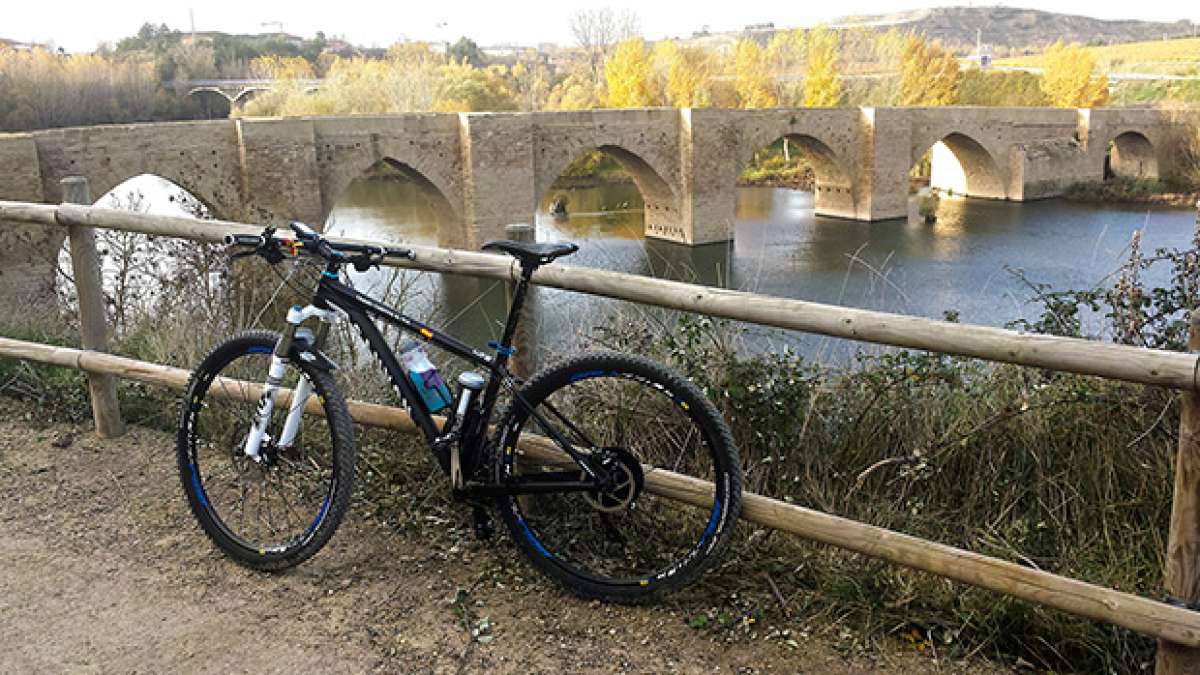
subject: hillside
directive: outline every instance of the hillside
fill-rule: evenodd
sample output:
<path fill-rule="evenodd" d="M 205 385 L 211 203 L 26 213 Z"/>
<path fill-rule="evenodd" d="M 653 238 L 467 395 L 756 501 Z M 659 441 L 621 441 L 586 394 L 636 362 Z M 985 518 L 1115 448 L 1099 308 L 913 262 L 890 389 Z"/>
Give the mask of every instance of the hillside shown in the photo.
<path fill-rule="evenodd" d="M 1009 7 L 963 7 L 959 6 L 916 10 L 879 15 L 845 17 L 834 22 L 837 27 L 869 26 L 884 30 L 893 27 L 925 34 L 929 38 L 963 51 L 973 50 L 978 29 L 982 32 L 982 40 L 998 54 L 1017 53 L 1027 49 L 1037 50 L 1059 39 L 1093 45 L 1159 40 L 1168 37 L 1192 36 L 1194 28 L 1190 21 L 1182 20 L 1174 23 L 1131 20 L 1112 21 L 1083 16 Z"/>

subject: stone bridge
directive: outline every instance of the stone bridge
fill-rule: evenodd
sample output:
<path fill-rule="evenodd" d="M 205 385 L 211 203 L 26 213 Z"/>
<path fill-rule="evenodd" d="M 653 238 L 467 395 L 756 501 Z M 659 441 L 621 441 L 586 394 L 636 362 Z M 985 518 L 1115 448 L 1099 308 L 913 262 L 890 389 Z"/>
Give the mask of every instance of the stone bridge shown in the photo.
<path fill-rule="evenodd" d="M 868 222 L 908 216 L 910 168 L 932 150 L 932 184 L 967 196 L 1021 201 L 1056 196 L 1073 182 L 1102 180 L 1107 174 L 1153 177 L 1173 169 L 1177 137 L 1198 115 L 1148 109 L 1046 109 L 945 107 L 733 110 L 709 109 L 651 109 L 495 114 L 485 113 L 221 120 L 60 129 L 0 136 L 0 199 L 59 202 L 61 177 L 85 175 L 97 197 L 135 175 L 158 174 L 190 192 L 222 219 L 258 221 L 301 220 L 321 225 L 350 182 L 383 161 L 414 179 L 440 215 L 439 238 L 444 245 L 471 248 L 502 234 L 505 223 L 531 222 L 540 200 L 570 163 L 594 148 L 607 152 L 630 172 L 645 200 L 645 235 L 690 245 L 724 241 L 732 236 L 738 174 L 758 150 L 785 136 L 802 149 L 816 171 L 815 208 L 818 214 Z M 11 227 L 0 230 L 0 269 L 10 290 L 16 273 L 24 286 L 45 287 L 62 235 Z"/>
<path fill-rule="evenodd" d="M 204 94 L 215 94 L 225 99 L 233 109 L 239 107 L 258 94 L 272 89 L 278 86 L 278 81 L 270 79 L 231 79 L 229 80 L 196 80 L 177 82 L 176 86 L 185 90 L 189 96 L 198 96 Z M 296 83 L 303 91 L 310 92 L 318 90 L 324 82 L 319 79 L 303 79 Z"/>

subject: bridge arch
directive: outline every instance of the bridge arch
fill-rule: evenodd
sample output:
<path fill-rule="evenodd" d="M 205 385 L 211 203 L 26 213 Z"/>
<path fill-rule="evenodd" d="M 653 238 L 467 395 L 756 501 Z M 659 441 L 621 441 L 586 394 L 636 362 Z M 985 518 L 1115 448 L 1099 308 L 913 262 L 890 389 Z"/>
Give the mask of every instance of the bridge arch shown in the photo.
<path fill-rule="evenodd" d="M 218 88 L 210 87 L 197 87 L 186 92 L 188 96 L 196 99 L 203 104 L 206 119 L 227 119 L 233 107 L 233 100 L 225 93 Z"/>
<path fill-rule="evenodd" d="M 1157 158 L 1154 145 L 1146 135 L 1137 130 L 1126 130 L 1113 136 L 1106 149 L 1104 178 L 1116 177 L 1158 179 L 1159 173 Z"/>
<path fill-rule="evenodd" d="M 384 157 L 344 178 L 336 189 L 324 215 L 324 226 L 332 233 L 345 236 L 390 236 L 395 240 L 461 248 L 464 234 L 460 215 L 443 190 L 428 176 L 410 164 L 391 157 Z M 353 229 L 356 211 L 359 219 L 400 226 L 395 232 L 362 232 Z"/>
<path fill-rule="evenodd" d="M 928 145 L 918 147 L 912 158 L 914 168 L 920 165 L 925 155 L 929 153 L 929 181 L 932 188 L 960 195 L 992 199 L 1007 199 L 1005 174 L 993 153 L 971 135 L 958 131 L 952 131 Z"/>
<path fill-rule="evenodd" d="M 267 87 L 248 87 L 243 89 L 229 99 L 232 106 L 243 106 L 250 101 L 262 94 L 271 90 Z"/>
<path fill-rule="evenodd" d="M 201 98 L 206 98 L 206 95 L 215 95 L 228 102 L 233 103 L 236 97 L 228 94 L 220 88 L 215 86 L 201 86 L 191 88 L 186 95 Z"/>
<path fill-rule="evenodd" d="M 146 212 L 165 215 L 189 215 L 197 217 L 223 219 L 237 216 L 228 213 L 209 195 L 199 188 L 198 184 L 175 172 L 150 170 L 117 180 L 89 177 L 89 183 L 95 205 L 130 210 L 138 209 Z"/>
<path fill-rule="evenodd" d="M 603 144 L 584 149 L 574 156 L 564 156 L 551 165 L 542 168 L 542 180 L 538 181 L 539 187 L 539 203 L 548 203 L 554 196 L 554 183 L 560 179 L 574 163 L 597 151 L 612 159 L 631 177 L 642 199 L 645 234 L 665 238 L 680 238 L 684 237 L 676 193 L 661 173 L 639 154 L 622 146 L 613 144 Z"/>
<path fill-rule="evenodd" d="M 788 132 L 768 140 L 766 136 L 761 136 L 744 144 L 738 159 L 738 174 L 753 161 L 760 151 L 783 141 L 796 148 L 813 174 L 814 209 L 818 214 L 838 217 L 855 218 L 858 199 L 853 181 L 844 161 L 827 143 L 816 136 L 801 132 Z"/>

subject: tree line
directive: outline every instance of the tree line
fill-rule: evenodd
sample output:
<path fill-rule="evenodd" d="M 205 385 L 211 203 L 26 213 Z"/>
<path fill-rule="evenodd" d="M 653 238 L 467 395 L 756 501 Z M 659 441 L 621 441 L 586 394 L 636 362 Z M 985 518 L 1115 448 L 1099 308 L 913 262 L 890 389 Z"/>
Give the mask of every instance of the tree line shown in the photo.
<path fill-rule="evenodd" d="M 246 105 L 244 115 L 281 115 L 439 111 L 567 110 L 664 106 L 726 108 L 959 105 L 1097 107 L 1108 102 L 1108 84 L 1085 49 L 1075 45 L 1056 44 L 1047 49 L 1044 73 L 961 69 L 957 58 L 937 43 L 896 30 L 880 33 L 864 30 L 843 31 L 820 27 L 778 32 L 765 46 L 747 36 L 726 49 L 710 49 L 665 39 L 651 44 L 633 34 L 599 47 L 583 43 L 566 58 L 552 65 L 532 50 L 518 56 L 512 64 L 475 65 L 472 61 L 438 53 L 422 43 L 397 44 L 381 59 L 352 58 L 333 61 L 319 92 L 306 91 L 299 81 L 319 75 L 304 59 L 261 58 L 251 67 L 281 82 L 278 88 Z"/>
<path fill-rule="evenodd" d="M 501 62 L 492 62 L 466 37 L 442 51 L 422 42 L 405 42 L 372 53 L 331 51 L 323 34 L 298 44 L 267 36 L 252 39 L 219 35 L 206 42 L 191 41 L 165 26 L 144 26 L 138 34 L 89 55 L 64 55 L 40 49 L 22 51 L 0 48 L 0 130 L 17 130 L 73 125 L 200 117 L 212 103 L 188 95 L 177 83 L 195 79 L 252 77 L 278 80 L 278 86 L 232 111 L 233 115 L 306 115 L 432 111 L 522 111 L 663 106 L 746 108 L 812 106 L 928 106 L 953 105 L 1094 107 L 1108 103 L 1110 87 L 1088 51 L 1077 45 L 1054 44 L 1045 53 L 1043 73 L 963 69 L 951 51 L 918 35 L 891 30 L 813 28 L 778 31 L 766 42 L 748 36 L 716 48 L 671 39 L 649 43 L 639 36 L 635 15 L 604 9 L 578 11 L 570 22 L 576 45 L 551 56 L 529 49 Z M 322 86 L 314 92 L 300 81 L 323 78 Z"/>

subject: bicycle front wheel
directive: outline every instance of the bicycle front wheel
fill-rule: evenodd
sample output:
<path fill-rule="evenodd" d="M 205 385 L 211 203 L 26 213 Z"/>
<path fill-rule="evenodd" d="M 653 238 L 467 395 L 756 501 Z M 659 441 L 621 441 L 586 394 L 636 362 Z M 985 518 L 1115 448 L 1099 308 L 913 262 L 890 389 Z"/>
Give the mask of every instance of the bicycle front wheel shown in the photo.
<path fill-rule="evenodd" d="M 647 359 L 614 353 L 592 353 L 573 358 L 534 377 L 519 393 L 526 406 L 514 402 L 502 424 L 497 451 L 497 472 L 501 481 L 542 472 L 562 472 L 577 466 L 548 439 L 566 437 L 577 450 L 601 457 L 601 463 L 615 478 L 605 490 L 548 493 L 500 497 L 499 510 L 515 542 L 537 568 L 579 595 L 619 602 L 637 602 L 687 585 L 715 560 L 726 544 L 741 506 L 741 473 L 737 450 L 724 419 L 693 383 Z M 668 498 L 646 474 L 660 468 L 708 481 L 715 487 L 711 504 L 701 508 Z"/>
<path fill-rule="evenodd" d="M 278 333 L 254 331 L 232 337 L 215 348 L 195 370 L 187 388 L 177 438 L 177 458 L 181 481 L 193 514 L 209 539 L 234 560 L 253 569 L 277 571 L 299 564 L 320 550 L 336 530 L 350 502 L 355 453 L 351 419 L 343 397 L 330 374 L 298 360 L 289 361 L 281 387 L 293 391 L 302 379 L 308 381 L 324 415 L 305 412 L 293 442 L 285 446 L 279 443 L 289 409 L 301 402 L 289 401 L 283 390 L 275 405 L 257 461 L 244 454 L 244 444 L 259 407 L 260 392 L 267 375 Z"/>

